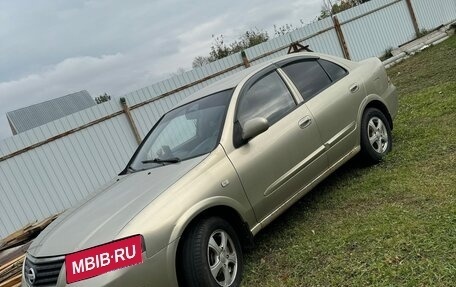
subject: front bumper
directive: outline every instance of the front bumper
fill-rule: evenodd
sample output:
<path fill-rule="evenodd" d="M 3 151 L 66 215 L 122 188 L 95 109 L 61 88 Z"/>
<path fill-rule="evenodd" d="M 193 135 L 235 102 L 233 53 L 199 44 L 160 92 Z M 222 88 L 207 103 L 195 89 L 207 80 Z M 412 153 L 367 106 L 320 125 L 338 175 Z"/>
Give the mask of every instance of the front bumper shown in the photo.
<path fill-rule="evenodd" d="M 106 273 L 102 275 L 85 280 L 69 284 L 66 283 L 66 273 L 65 266 L 63 265 L 59 275 L 56 287 L 123 287 L 127 286 L 132 287 L 160 286 L 167 287 L 173 287 L 177 286 L 177 279 L 175 275 L 174 262 L 174 257 L 169 256 L 170 248 L 172 249 L 174 244 L 171 244 L 154 255 L 149 258 L 145 258 L 143 263 Z M 30 287 L 25 281 L 24 277 L 22 277 L 21 287 Z"/>

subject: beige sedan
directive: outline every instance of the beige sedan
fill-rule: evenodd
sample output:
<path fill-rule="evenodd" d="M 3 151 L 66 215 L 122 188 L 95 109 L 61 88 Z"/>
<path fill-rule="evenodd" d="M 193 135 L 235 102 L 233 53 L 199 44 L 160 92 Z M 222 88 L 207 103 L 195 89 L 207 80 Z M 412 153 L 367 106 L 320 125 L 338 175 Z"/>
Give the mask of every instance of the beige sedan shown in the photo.
<path fill-rule="evenodd" d="M 366 161 L 377 163 L 392 147 L 391 131 L 397 110 L 396 89 L 390 81 L 381 62 L 376 57 L 358 63 L 315 53 L 300 53 L 286 56 L 252 67 L 204 88 L 164 115 L 152 129 L 135 153 L 123 172 L 78 206 L 67 211 L 45 230 L 29 248 L 24 265 L 22 286 L 159 286 L 240 286 L 244 266 L 243 249 L 252 245 L 254 235 L 335 170 L 359 152 Z"/>

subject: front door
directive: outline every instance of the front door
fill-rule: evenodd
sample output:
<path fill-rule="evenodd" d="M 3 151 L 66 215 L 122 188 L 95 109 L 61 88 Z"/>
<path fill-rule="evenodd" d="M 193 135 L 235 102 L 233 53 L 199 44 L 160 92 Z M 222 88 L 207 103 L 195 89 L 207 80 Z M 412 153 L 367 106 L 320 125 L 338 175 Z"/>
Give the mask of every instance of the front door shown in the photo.
<path fill-rule="evenodd" d="M 247 82 L 242 90 L 238 100 L 235 120 L 235 124 L 242 128 L 246 121 L 258 117 L 266 118 L 270 125 L 268 130 L 228 153 L 230 159 L 238 173 L 259 222 L 264 219 L 288 199 L 305 187 L 323 171 L 327 168 L 328 163 L 313 116 L 304 104 L 298 105 L 299 99 L 293 97 L 282 79 L 276 71 L 272 70 L 256 77 Z"/>

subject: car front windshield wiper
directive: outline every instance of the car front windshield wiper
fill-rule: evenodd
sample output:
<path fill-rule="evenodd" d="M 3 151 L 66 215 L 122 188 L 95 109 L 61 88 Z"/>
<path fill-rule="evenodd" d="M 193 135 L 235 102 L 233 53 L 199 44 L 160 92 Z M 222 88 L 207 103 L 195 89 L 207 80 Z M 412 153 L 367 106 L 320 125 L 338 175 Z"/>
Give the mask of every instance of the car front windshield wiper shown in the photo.
<path fill-rule="evenodd" d="M 171 158 L 165 159 L 155 158 L 151 160 L 146 160 L 142 161 L 143 164 L 152 163 L 177 163 L 181 161 L 180 158 L 174 157 L 175 158 Z"/>

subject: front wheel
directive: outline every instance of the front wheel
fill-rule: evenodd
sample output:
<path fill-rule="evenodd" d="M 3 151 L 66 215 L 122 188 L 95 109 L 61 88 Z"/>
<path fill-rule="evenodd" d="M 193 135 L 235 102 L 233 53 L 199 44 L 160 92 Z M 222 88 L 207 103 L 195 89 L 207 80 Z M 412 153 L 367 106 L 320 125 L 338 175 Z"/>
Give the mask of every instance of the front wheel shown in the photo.
<path fill-rule="evenodd" d="M 378 163 L 392 148 L 392 138 L 390 125 L 384 114 L 379 110 L 375 108 L 368 108 L 363 115 L 361 126 L 361 152 L 363 157 L 367 160 L 373 163 Z"/>
<path fill-rule="evenodd" d="M 235 287 L 240 286 L 243 268 L 243 256 L 239 240 L 237 234 L 229 223 L 223 219 L 218 217 L 212 217 L 201 220 L 191 227 L 189 231 L 183 239 L 182 256 L 182 279 L 184 286 L 193 287 L 201 287 L 206 286 L 210 287 L 227 286 Z"/>

